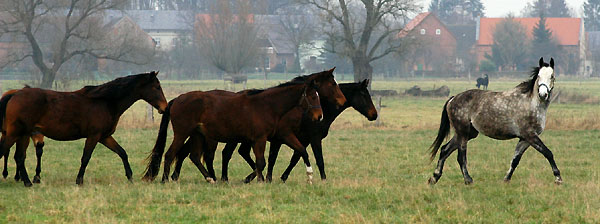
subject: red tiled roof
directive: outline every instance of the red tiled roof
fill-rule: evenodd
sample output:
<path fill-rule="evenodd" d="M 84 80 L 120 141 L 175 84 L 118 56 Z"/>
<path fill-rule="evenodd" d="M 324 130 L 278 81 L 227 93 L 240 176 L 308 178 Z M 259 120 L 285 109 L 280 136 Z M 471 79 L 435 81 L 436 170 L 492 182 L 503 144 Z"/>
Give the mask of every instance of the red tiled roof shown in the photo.
<path fill-rule="evenodd" d="M 579 45 L 581 22 L 582 22 L 581 18 L 546 18 L 546 27 L 552 31 L 552 36 L 557 39 L 560 45 Z M 493 34 L 495 27 L 503 18 L 481 18 L 480 20 L 479 35 L 477 43 L 479 45 L 493 45 Z M 526 29 L 528 38 L 533 38 L 533 30 L 540 18 L 514 18 L 514 20 L 522 24 Z"/>
<path fill-rule="evenodd" d="M 398 34 L 397 37 L 403 37 L 405 36 L 424 20 L 427 16 L 431 14 L 430 12 L 423 12 L 425 13 L 421 13 L 414 18 L 408 23 L 405 26 Z"/>

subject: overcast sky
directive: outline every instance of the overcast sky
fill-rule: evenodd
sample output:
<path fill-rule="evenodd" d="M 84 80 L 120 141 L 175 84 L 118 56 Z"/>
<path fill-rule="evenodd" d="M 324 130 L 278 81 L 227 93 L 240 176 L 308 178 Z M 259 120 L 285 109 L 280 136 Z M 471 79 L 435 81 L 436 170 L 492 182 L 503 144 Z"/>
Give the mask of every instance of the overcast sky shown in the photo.
<path fill-rule="evenodd" d="M 535 0 L 481 0 L 485 8 L 485 13 L 486 17 L 503 17 L 512 12 L 517 15 L 518 15 L 528 2 L 532 2 Z M 581 16 L 581 10 L 584 0 L 565 0 L 570 8 L 573 8 L 578 15 L 576 16 Z M 423 11 L 427 11 L 431 0 L 423 0 L 422 3 L 423 7 Z"/>

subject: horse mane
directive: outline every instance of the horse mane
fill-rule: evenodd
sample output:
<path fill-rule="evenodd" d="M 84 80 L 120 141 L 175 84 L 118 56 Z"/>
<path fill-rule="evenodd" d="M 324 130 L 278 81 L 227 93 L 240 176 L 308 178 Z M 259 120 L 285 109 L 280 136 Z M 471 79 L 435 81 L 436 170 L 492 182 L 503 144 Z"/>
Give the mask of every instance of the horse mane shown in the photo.
<path fill-rule="evenodd" d="M 521 93 L 531 93 L 533 90 L 535 86 L 535 84 L 537 80 L 538 74 L 541 68 L 542 67 L 533 67 L 530 73 L 530 79 L 523 82 L 516 86 L 516 88 L 520 90 Z M 544 62 L 544 67 L 546 67 L 549 65 L 545 63 Z"/>
<path fill-rule="evenodd" d="M 250 96 L 251 95 L 255 95 L 263 92 L 266 90 L 284 87 L 293 85 L 304 84 L 310 75 L 306 75 L 302 76 L 299 76 L 287 82 L 279 84 L 279 85 L 265 89 L 252 89 L 246 90 L 246 94 Z"/>
<path fill-rule="evenodd" d="M 83 95 L 89 98 L 98 99 L 117 99 L 122 98 L 128 94 L 130 94 L 132 89 L 143 80 L 145 80 L 150 77 L 150 73 L 141 73 L 143 74 L 132 75 L 118 78 L 106 83 L 100 85 L 94 86 L 86 86 L 81 89 Z"/>

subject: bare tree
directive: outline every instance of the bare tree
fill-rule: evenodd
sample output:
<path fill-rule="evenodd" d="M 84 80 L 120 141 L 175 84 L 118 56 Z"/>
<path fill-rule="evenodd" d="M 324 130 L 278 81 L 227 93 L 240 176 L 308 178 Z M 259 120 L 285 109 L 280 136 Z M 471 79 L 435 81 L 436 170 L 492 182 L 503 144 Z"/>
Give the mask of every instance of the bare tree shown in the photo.
<path fill-rule="evenodd" d="M 300 0 L 302 3 L 310 5 L 319 12 L 325 25 L 323 29 L 332 47 L 327 50 L 350 58 L 353 64 L 354 76 L 354 81 L 359 81 L 365 79 L 371 79 L 373 70 L 371 62 L 381 58 L 400 49 L 400 41 L 397 41 L 395 37 L 401 26 L 398 21 L 404 19 L 408 13 L 416 11 L 419 7 L 416 0 L 327 0 Z"/>
<path fill-rule="evenodd" d="M 12 53 L 8 63 L 18 62 L 31 58 L 34 64 L 42 73 L 41 88 L 50 88 L 61 66 L 73 58 L 86 55 L 101 59 L 115 60 L 138 64 L 142 64 L 150 59 L 153 55 L 141 55 L 136 52 L 137 46 L 131 43 L 137 37 L 127 34 L 114 39 L 114 33 L 107 30 L 103 19 L 104 13 L 108 10 L 120 8 L 128 0 L 65 0 L 61 1 L 37 0 L 4 0 L 0 7 L 0 12 L 4 17 L 0 22 L 0 27 L 3 32 L 16 34 L 23 38 L 31 48 L 30 50 L 23 49 Z"/>
<path fill-rule="evenodd" d="M 227 1 L 220 1 L 213 7 L 211 14 L 207 14 L 199 15 L 197 24 L 198 28 L 198 34 L 196 38 L 201 52 L 213 66 L 235 78 L 239 77 L 244 69 L 256 65 L 256 60 L 259 54 L 257 27 L 255 26 L 253 17 L 250 12 L 251 6 L 247 1 L 238 1 L 234 9 Z"/>
<path fill-rule="evenodd" d="M 283 32 L 281 32 L 283 36 L 286 41 L 294 51 L 294 64 L 293 70 L 301 74 L 300 59 L 300 49 L 303 45 L 310 44 L 314 39 L 316 37 L 315 32 L 314 25 L 308 15 L 307 15 L 298 8 L 292 7 L 289 7 L 282 9 L 281 17 L 279 22 Z"/>

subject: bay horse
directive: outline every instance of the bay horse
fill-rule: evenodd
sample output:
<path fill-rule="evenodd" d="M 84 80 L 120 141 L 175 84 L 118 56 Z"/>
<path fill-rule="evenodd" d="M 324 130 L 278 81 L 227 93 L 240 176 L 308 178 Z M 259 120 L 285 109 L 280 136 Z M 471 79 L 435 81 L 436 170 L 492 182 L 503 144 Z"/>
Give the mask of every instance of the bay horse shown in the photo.
<path fill-rule="evenodd" d="M 305 76 L 300 76 L 293 79 L 292 82 L 306 82 L 314 80 L 320 84 L 317 90 L 319 94 L 319 99 L 322 105 L 328 105 L 334 108 L 344 107 L 348 102 L 342 90 L 341 92 L 341 85 L 337 84 L 333 76 L 333 69 Z M 308 116 L 304 116 L 307 112 L 300 107 L 296 107 L 285 114 L 282 119 L 278 122 L 274 135 L 268 138 L 271 143 L 276 142 L 280 144 L 286 144 L 292 148 L 286 139 L 293 135 L 298 137 L 297 133 L 302 123 L 312 122 Z M 191 138 L 184 146 L 182 151 L 178 152 L 175 169 L 171 177 L 174 180 L 178 180 L 183 161 L 189 154 L 190 150 L 197 150 L 192 148 L 196 145 Z M 238 143 L 230 142 L 226 144 L 223 154 L 222 181 L 228 181 L 227 168 L 228 170 L 228 163 Z M 203 157 L 206 163 L 211 178 L 216 178 L 213 166 L 214 153 L 216 149 L 216 143 L 214 143 L 205 152 Z M 250 156 L 250 151 L 251 145 L 247 143 L 242 144 L 248 152 L 241 154 L 254 171 L 256 165 Z M 307 173 L 309 184 L 312 180 L 312 167 L 307 168 Z M 245 178 L 244 182 L 248 183 L 255 177 L 254 173 Z M 267 181 L 271 181 L 270 176 L 267 176 Z M 345 102 L 341 102 L 340 99 L 346 99 Z M 297 150 L 293 151 L 301 155 Z M 302 146 L 304 152 L 306 147 Z M 310 161 L 305 161 L 306 165 Z M 272 159 L 269 156 L 269 161 Z"/>
<path fill-rule="evenodd" d="M 170 170 L 173 161 L 188 137 L 199 144 L 199 150 L 191 150 L 190 158 L 204 176 L 209 176 L 200 161 L 203 152 L 209 147 L 217 147 L 207 144 L 219 142 L 251 142 L 257 162 L 255 171 L 259 177 L 258 181 L 263 181 L 262 171 L 265 165 L 264 152 L 267 138 L 272 135 L 277 124 L 284 114 L 298 105 L 305 107 L 313 120 L 318 120 L 322 118 L 322 112 L 314 80 L 309 83 L 303 82 L 299 83 L 289 82 L 263 90 L 251 90 L 241 94 L 227 94 L 223 93 L 219 94 L 196 91 L 185 93 L 172 100 L 163 115 L 156 143 L 149 157 L 149 162 L 143 180 L 152 181 L 157 175 L 165 145 L 168 123 L 171 122 L 174 134 L 173 140 L 165 156 L 162 182 L 168 182 Z M 292 145 L 301 145 L 294 136 L 290 136 L 289 141 Z M 206 181 L 213 182 L 213 178 L 207 177 Z"/>
<path fill-rule="evenodd" d="M 127 179 L 131 181 L 132 172 L 128 161 L 128 157 L 125 151 L 112 136 L 116 128 L 119 118 L 132 104 L 141 99 L 149 103 L 161 113 L 166 109 L 167 104 L 157 76 L 158 72 L 152 72 L 122 77 L 98 86 L 88 86 L 73 92 L 60 92 L 36 88 L 24 88 L 0 100 L 0 120 L 3 128 L 0 151 L 1 155 L 14 144 L 17 144 L 15 155 L 18 173 L 27 188 L 32 185 L 24 165 L 25 153 L 32 133 L 38 132 L 45 136 L 58 141 L 68 141 L 86 138 L 81 164 L 76 181 L 78 185 L 82 185 L 86 166 L 97 143 L 100 142 L 119 156 L 123 162 Z"/>
<path fill-rule="evenodd" d="M 369 80 L 363 80 L 362 82 L 354 83 L 347 83 L 339 84 L 340 89 L 348 101 L 343 106 L 339 107 L 325 101 L 321 101 L 324 115 L 322 121 L 316 122 L 312 122 L 302 118 L 302 123 L 294 126 L 294 123 L 288 123 L 288 128 L 292 130 L 305 149 L 310 144 L 312 148 L 320 174 L 321 179 L 325 180 L 326 176 L 322 151 L 322 141 L 327 135 L 332 123 L 347 108 L 352 107 L 360 113 L 370 121 L 376 120 L 378 115 L 368 90 L 368 86 Z M 271 142 L 266 180 L 272 181 L 272 173 L 281 145 L 281 141 L 272 140 Z M 223 172 L 222 176 L 227 177 L 227 164 L 237 145 L 229 146 L 228 143 L 223 151 Z M 284 183 L 292 170 L 298 162 L 301 157 L 301 155 L 295 151 L 288 166 L 282 175 L 281 179 Z M 250 157 L 248 144 L 242 143 L 238 151 L 247 162 L 252 167 L 254 163 Z M 255 175 L 251 174 L 246 177 L 246 182 L 251 181 Z M 298 114 L 289 116 L 300 116 Z"/>
<path fill-rule="evenodd" d="M 35 147 L 37 160 L 36 171 L 36 175 L 34 176 L 33 183 L 40 183 L 41 179 L 40 177 L 41 169 L 41 158 L 43 151 L 44 142 L 43 139 L 45 137 L 38 132 L 33 132 L 31 138 Z M 4 168 L 2 174 L 5 179 L 7 178 L 8 174 L 8 169 L 7 171 L 9 153 L 10 149 L 6 149 L 4 156 Z M 14 89 L 16 90 L 10 90 L 4 93 L 1 98 L 3 98 L 9 95 L 13 95 L 15 93 L 20 90 Z M 15 173 L 14 179 L 19 182 L 20 176 L 18 170 Z M 26 84 L 24 88 L 31 88 Z M 16 162 L 16 156 L 15 159 Z"/>
<path fill-rule="evenodd" d="M 549 162 L 555 177 L 555 184 L 562 184 L 562 179 L 551 151 L 538 136 L 544 131 L 546 120 L 546 114 L 550 101 L 555 79 L 553 57 L 547 64 L 540 58 L 538 67 L 532 68 L 531 79 L 523 82 L 513 89 L 502 92 L 494 92 L 475 89 L 462 92 L 451 98 L 445 103 L 442 113 L 440 127 L 436 138 L 431 147 L 431 161 L 442 147 L 437 165 L 432 177 L 428 180 L 429 184 L 435 184 L 442 175 L 443 166 L 445 161 L 451 153 L 458 149 L 458 155 L 457 159 L 463 175 L 465 184 L 471 184 L 473 181 L 467 170 L 467 142 L 476 137 L 481 133 L 489 137 L 499 140 L 505 140 L 519 138 L 511 164 L 504 181 L 509 182 L 525 150 L 531 146 L 541 153 Z M 451 126 L 455 133 L 449 142 L 442 146 L 444 139 L 448 136 Z"/>

